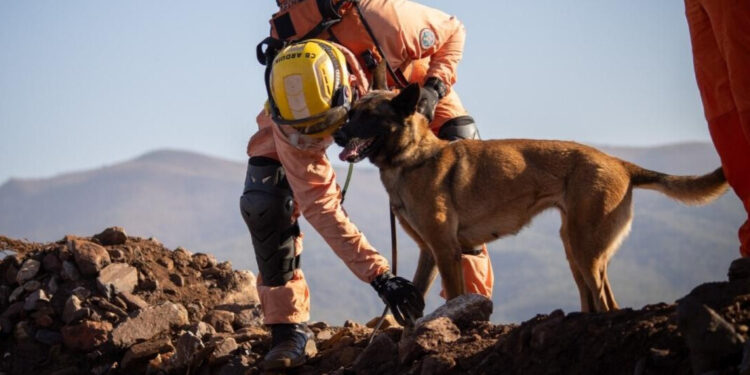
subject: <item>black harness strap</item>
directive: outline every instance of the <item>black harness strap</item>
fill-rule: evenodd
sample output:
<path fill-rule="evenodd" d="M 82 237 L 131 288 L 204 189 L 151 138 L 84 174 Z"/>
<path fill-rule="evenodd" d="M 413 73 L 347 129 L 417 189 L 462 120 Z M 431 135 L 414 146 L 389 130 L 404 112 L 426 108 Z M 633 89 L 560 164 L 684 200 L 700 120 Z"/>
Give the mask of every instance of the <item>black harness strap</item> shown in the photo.
<path fill-rule="evenodd" d="M 389 74 L 398 88 L 405 88 L 408 84 L 404 76 L 390 65 L 386 56 L 372 29 L 364 16 L 358 0 L 342 0 L 335 4 L 332 0 L 317 0 L 316 2 L 320 13 L 323 18 L 321 22 L 303 36 L 295 41 L 314 38 L 341 21 L 342 17 L 339 10 L 347 3 L 352 3 L 366 31 L 378 52 L 385 63 Z M 264 65 L 269 65 L 276 53 L 289 43 L 296 42 L 287 39 L 296 34 L 294 26 L 288 13 L 278 17 L 273 21 L 281 40 L 270 37 L 263 40 L 257 47 L 256 52 L 260 63 Z M 269 46 L 264 53 L 263 49 L 264 45 Z M 265 76 L 269 76 L 268 71 Z"/>
<path fill-rule="evenodd" d="M 381 57 L 385 63 L 388 71 L 395 84 L 400 88 L 404 88 L 409 85 L 403 78 L 403 76 L 399 74 L 392 68 L 388 62 L 387 58 L 375 36 L 369 24 L 365 18 L 362 11 L 360 7 L 359 0 L 349 0 L 353 2 L 359 17 L 362 23 Z"/>

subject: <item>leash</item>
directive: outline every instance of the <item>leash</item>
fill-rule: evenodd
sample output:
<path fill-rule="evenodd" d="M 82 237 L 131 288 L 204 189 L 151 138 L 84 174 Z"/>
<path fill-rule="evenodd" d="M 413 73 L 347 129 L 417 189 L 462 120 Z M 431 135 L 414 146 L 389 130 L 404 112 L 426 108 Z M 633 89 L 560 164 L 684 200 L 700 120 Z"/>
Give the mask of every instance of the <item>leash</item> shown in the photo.
<path fill-rule="evenodd" d="M 398 263 L 397 260 L 398 252 L 397 248 L 396 225 L 395 215 L 392 206 L 389 205 L 391 241 L 391 250 L 392 267 L 391 272 L 395 275 L 397 275 L 397 267 Z M 390 308 L 386 305 L 378 322 L 373 329 L 373 331 L 368 339 L 368 346 L 374 338 L 374 337 L 384 322 L 389 309 Z M 353 172 L 354 163 L 349 163 L 347 175 L 342 191 L 341 204 L 343 205 L 344 201 L 351 179 Z"/>
<path fill-rule="evenodd" d="M 395 276 L 397 273 L 397 257 L 398 253 L 397 248 L 396 225 L 395 220 L 395 215 L 393 211 L 393 207 L 390 205 L 390 224 L 391 236 L 392 258 L 392 272 Z M 373 341 L 375 334 L 380 328 L 384 322 L 387 314 L 390 308 L 386 305 L 377 324 L 375 326 L 368 340 L 368 345 Z"/>
<path fill-rule="evenodd" d="M 353 173 L 353 169 L 354 163 L 349 163 L 348 170 L 344 185 L 342 191 L 340 204 L 343 205 L 344 201 L 351 179 Z"/>

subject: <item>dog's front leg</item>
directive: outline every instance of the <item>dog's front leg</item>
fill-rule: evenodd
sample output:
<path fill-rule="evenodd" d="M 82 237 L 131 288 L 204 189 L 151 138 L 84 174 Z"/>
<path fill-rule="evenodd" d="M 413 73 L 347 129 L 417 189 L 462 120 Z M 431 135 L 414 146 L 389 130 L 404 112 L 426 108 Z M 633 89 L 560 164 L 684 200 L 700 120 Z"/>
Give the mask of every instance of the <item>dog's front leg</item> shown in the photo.
<path fill-rule="evenodd" d="M 412 281 L 416 288 L 421 292 L 423 297 L 425 296 L 437 275 L 437 269 L 429 247 L 417 232 L 409 225 L 408 221 L 403 218 L 401 214 L 397 213 L 395 214 L 405 232 L 415 241 L 420 250 L 417 267 Z"/>
<path fill-rule="evenodd" d="M 431 252 L 441 277 L 446 299 L 450 300 L 465 293 L 465 286 L 461 256 L 460 245 L 456 238 L 446 233 L 450 231 L 442 229 L 429 232 L 434 235 L 425 240 L 432 251 Z"/>
<path fill-rule="evenodd" d="M 420 244 L 420 252 L 418 260 L 418 264 L 413 278 L 413 282 L 416 287 L 425 297 L 437 275 L 437 268 L 433 257 L 428 247 L 423 244 Z"/>
<path fill-rule="evenodd" d="M 437 267 L 442 278 L 445 292 L 446 300 L 450 300 L 461 295 L 465 294 L 465 286 L 462 263 L 461 264 L 460 256 L 457 258 L 453 256 L 442 256 L 437 259 Z"/>

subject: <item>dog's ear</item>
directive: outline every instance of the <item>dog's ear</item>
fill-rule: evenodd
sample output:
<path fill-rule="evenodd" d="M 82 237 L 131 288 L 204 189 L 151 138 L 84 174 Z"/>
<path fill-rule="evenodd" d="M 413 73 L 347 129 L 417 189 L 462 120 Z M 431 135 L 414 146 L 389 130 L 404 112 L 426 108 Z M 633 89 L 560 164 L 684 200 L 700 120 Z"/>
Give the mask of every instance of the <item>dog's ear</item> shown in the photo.
<path fill-rule="evenodd" d="M 420 88 L 418 84 L 413 83 L 400 91 L 400 93 L 391 100 L 391 104 L 396 111 L 398 113 L 404 117 L 407 117 L 415 112 L 420 98 Z"/>

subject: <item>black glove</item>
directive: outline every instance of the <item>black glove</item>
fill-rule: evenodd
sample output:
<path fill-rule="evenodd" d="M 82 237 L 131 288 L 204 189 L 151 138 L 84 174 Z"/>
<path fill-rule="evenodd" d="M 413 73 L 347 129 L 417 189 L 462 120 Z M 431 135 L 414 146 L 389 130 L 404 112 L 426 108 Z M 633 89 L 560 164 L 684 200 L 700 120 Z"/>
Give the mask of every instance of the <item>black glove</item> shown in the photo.
<path fill-rule="evenodd" d="M 418 318 L 422 317 L 425 304 L 421 294 L 411 282 L 401 277 L 393 275 L 390 271 L 386 271 L 375 279 L 371 284 L 385 303 L 391 310 L 397 322 L 403 326 L 413 326 Z"/>
<path fill-rule="evenodd" d="M 420 92 L 420 98 L 416 110 L 422 114 L 431 122 L 434 118 L 435 109 L 440 99 L 442 99 L 447 93 L 447 89 L 442 81 L 435 77 L 427 79 Z"/>

